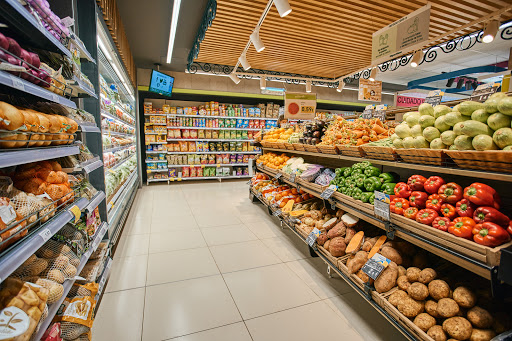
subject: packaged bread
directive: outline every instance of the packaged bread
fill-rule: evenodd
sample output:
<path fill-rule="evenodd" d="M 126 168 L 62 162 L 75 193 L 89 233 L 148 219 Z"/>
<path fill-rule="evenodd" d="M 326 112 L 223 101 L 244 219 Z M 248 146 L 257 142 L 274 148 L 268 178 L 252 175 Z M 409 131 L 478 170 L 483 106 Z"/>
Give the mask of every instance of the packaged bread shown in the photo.
<path fill-rule="evenodd" d="M 36 328 L 39 321 L 45 308 L 48 297 L 48 289 L 13 278 L 7 278 L 2 284 L 2 288 L 0 291 L 0 319 L 5 324 L 4 328 L 0 329 L 0 339 L 4 340 L 21 341 L 29 341 Z"/>
<path fill-rule="evenodd" d="M 24 125 L 25 123 L 25 118 L 23 114 L 15 107 L 7 103 L 0 101 L 0 129 L 10 130 L 11 131 L 22 129 L 26 129 Z"/>

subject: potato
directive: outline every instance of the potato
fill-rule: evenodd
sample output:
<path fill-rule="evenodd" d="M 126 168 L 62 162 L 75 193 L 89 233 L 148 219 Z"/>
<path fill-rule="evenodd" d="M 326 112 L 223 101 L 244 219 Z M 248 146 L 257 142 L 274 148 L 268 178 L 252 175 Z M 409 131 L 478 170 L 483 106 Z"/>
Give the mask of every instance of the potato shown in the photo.
<path fill-rule="evenodd" d="M 466 319 L 462 317 L 452 317 L 445 320 L 442 325 L 445 332 L 451 337 L 457 340 L 465 340 L 469 338 L 472 334 L 472 327 L 470 322 Z"/>
<path fill-rule="evenodd" d="M 394 262 L 398 265 L 402 264 L 402 258 L 399 252 L 395 249 L 387 246 L 383 246 L 381 250 L 380 249 L 380 254 Z"/>
<path fill-rule="evenodd" d="M 329 239 L 324 243 L 323 247 L 328 251 L 329 249 L 330 244 L 331 240 Z"/>
<path fill-rule="evenodd" d="M 453 298 L 461 307 L 466 308 L 471 308 L 476 304 L 477 298 L 475 294 L 469 289 L 465 287 L 461 286 L 458 286 L 453 292 Z"/>
<path fill-rule="evenodd" d="M 496 336 L 496 334 L 493 330 L 487 329 L 486 330 L 482 329 L 477 329 L 473 328 L 472 333 L 470 339 L 470 341 L 489 341 Z"/>
<path fill-rule="evenodd" d="M 414 282 L 408 287 L 407 291 L 409 295 L 412 298 L 419 301 L 425 300 L 429 295 L 429 291 L 426 285 L 423 284 L 418 282 Z"/>
<path fill-rule="evenodd" d="M 419 268 L 415 267 L 409 267 L 407 270 L 407 277 L 409 282 L 414 283 L 412 282 L 417 282 L 419 279 L 419 275 L 421 271 Z"/>
<path fill-rule="evenodd" d="M 449 298 L 443 298 L 438 301 L 437 308 L 437 313 L 443 318 L 448 318 L 456 316 L 458 314 L 460 310 L 458 305 L 453 299 Z"/>
<path fill-rule="evenodd" d="M 431 268 L 426 268 L 421 271 L 419 275 L 419 282 L 424 283 L 422 284 L 427 284 L 429 283 L 437 277 L 437 274 L 435 270 Z"/>
<path fill-rule="evenodd" d="M 346 244 L 345 245 L 344 238 L 340 236 L 341 237 L 336 237 L 332 239 L 331 238 L 331 243 L 329 245 L 329 251 L 333 257 L 340 257 L 344 255 L 345 255 L 345 250 L 347 245 Z M 329 232 L 335 229 L 336 229 L 336 227 L 332 228 Z"/>
<path fill-rule="evenodd" d="M 448 298 L 450 294 L 450 289 L 448 285 L 445 281 L 436 279 L 436 280 L 431 281 L 428 285 L 429 292 L 431 297 L 436 300 L 439 300 L 443 298 Z"/>
<path fill-rule="evenodd" d="M 438 318 L 440 317 L 438 313 L 437 312 L 437 307 L 438 303 L 437 302 L 432 300 L 428 300 L 425 304 L 425 311 L 432 316 L 436 318 Z"/>
<path fill-rule="evenodd" d="M 486 310 L 480 307 L 476 306 L 472 308 L 467 312 L 467 317 L 474 327 L 482 329 L 486 329 L 490 328 L 493 324 L 494 320 L 491 314 Z"/>
<path fill-rule="evenodd" d="M 418 301 L 415 300 L 409 297 L 406 297 L 399 302 L 397 306 L 397 309 L 408 318 L 413 318 L 415 317 L 424 311 L 424 302 Z"/>
<path fill-rule="evenodd" d="M 446 341 L 447 339 L 445 332 L 443 330 L 442 326 L 438 325 L 434 325 L 427 331 L 427 335 L 433 339 L 435 341 Z"/>
<path fill-rule="evenodd" d="M 401 299 L 408 297 L 408 295 L 406 291 L 402 290 L 398 290 L 394 292 L 389 296 L 388 300 L 392 305 L 396 307 Z"/>
<path fill-rule="evenodd" d="M 395 262 L 391 262 L 381 273 L 375 281 L 374 286 L 377 292 L 381 293 L 386 292 L 392 289 L 396 285 L 396 281 L 398 277 L 398 267 Z"/>
<path fill-rule="evenodd" d="M 407 291 L 409 287 L 411 284 L 408 280 L 406 275 L 403 275 L 398 277 L 397 282 L 398 287 L 402 290 Z"/>
<path fill-rule="evenodd" d="M 420 314 L 416 316 L 413 322 L 413 323 L 425 332 L 426 332 L 432 327 L 436 325 L 436 319 L 430 315 L 426 313 L 420 313 Z"/>
<path fill-rule="evenodd" d="M 318 237 L 316 241 L 318 245 L 323 246 L 328 239 L 327 235 L 325 233 L 321 233 Z"/>
<path fill-rule="evenodd" d="M 402 276 L 406 276 L 406 268 L 404 266 L 400 265 L 399 267 L 398 265 L 399 277 Z"/>
<path fill-rule="evenodd" d="M 362 251 L 358 251 L 355 256 L 351 257 L 347 262 L 348 271 L 352 274 L 357 272 L 361 269 L 368 259 L 368 252 Z"/>
<path fill-rule="evenodd" d="M 356 275 L 358 277 L 365 283 L 369 282 L 371 286 L 372 283 L 373 285 L 373 279 L 368 276 L 368 275 L 361 270 L 359 270 Z"/>

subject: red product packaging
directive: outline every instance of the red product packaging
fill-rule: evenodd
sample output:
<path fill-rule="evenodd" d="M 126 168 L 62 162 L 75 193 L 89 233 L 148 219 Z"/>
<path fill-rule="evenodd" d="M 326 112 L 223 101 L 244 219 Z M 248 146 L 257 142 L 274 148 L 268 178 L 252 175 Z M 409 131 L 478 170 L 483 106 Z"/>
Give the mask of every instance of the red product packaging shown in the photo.
<path fill-rule="evenodd" d="M 62 341 L 61 334 L 61 330 L 60 323 L 53 323 L 46 331 L 43 335 L 41 339 L 41 341 Z"/>

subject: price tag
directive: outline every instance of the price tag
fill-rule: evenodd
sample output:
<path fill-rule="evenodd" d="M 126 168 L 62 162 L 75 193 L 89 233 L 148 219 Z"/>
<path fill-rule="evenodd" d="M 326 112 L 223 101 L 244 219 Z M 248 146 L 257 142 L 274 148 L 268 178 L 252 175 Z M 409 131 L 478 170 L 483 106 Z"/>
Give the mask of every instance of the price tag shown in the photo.
<path fill-rule="evenodd" d="M 320 234 L 320 231 L 316 228 L 314 228 L 314 229 L 308 236 L 306 240 L 307 244 L 312 248 L 317 239 Z"/>
<path fill-rule="evenodd" d="M 282 212 L 281 210 L 277 210 L 273 212 L 273 216 L 280 216 Z"/>
<path fill-rule="evenodd" d="M 52 95 L 52 100 L 57 103 L 59 103 L 59 101 L 60 97 L 56 94 L 52 94 L 51 97 Z"/>
<path fill-rule="evenodd" d="M 205 165 L 201 165 L 201 168 L 205 168 Z"/>
<path fill-rule="evenodd" d="M 45 228 L 45 229 L 40 232 L 39 233 L 39 237 L 40 235 L 44 242 L 47 242 L 52 236 L 52 235 L 51 231 L 47 228 Z"/>
<path fill-rule="evenodd" d="M 217 168 L 221 168 L 219 167 L 222 165 L 218 164 L 216 166 Z"/>
<path fill-rule="evenodd" d="M 328 200 L 336 190 L 337 189 L 331 188 L 330 187 L 326 189 L 320 194 L 321 198 L 325 200 Z"/>
<path fill-rule="evenodd" d="M 387 105 L 385 104 L 381 105 L 376 106 L 376 108 L 373 114 L 373 118 L 377 118 L 381 120 L 380 121 L 384 122 L 386 119 L 386 115 Z"/>
<path fill-rule="evenodd" d="M 293 183 L 295 183 L 296 177 L 296 173 L 291 173 L 290 176 L 290 181 Z"/>
<path fill-rule="evenodd" d="M 276 180 L 278 180 L 284 175 L 281 173 L 277 173 L 275 177 Z"/>
<path fill-rule="evenodd" d="M 487 84 L 482 84 L 477 87 L 473 92 L 470 97 L 470 100 L 475 101 L 483 102 L 487 100 L 492 94 L 496 93 L 501 84 L 499 83 L 485 83 Z"/>
<path fill-rule="evenodd" d="M 10 77 L 12 82 L 12 86 L 17 89 L 23 91 L 25 90 L 24 84 L 22 80 L 18 77 L 11 75 Z"/>
<path fill-rule="evenodd" d="M 361 116 L 362 116 L 363 119 L 371 119 L 373 115 L 373 112 L 375 108 L 375 105 L 367 105 Z"/>
<path fill-rule="evenodd" d="M 430 91 L 425 100 L 425 103 L 429 103 L 433 106 L 439 105 L 441 102 L 444 92 L 440 90 L 433 90 L 435 91 Z"/>
<path fill-rule="evenodd" d="M 69 210 L 74 216 L 75 217 L 75 221 L 73 222 L 77 223 L 79 220 L 81 215 L 81 211 L 77 205 L 73 205 Z M 112 205 L 113 207 L 113 204 Z"/>
<path fill-rule="evenodd" d="M 371 278 L 375 280 L 378 278 L 381 273 L 391 262 L 391 260 L 390 260 L 378 253 L 377 253 L 371 258 L 363 265 L 362 270 L 365 273 Z"/>
<path fill-rule="evenodd" d="M 182 181 L 182 178 L 177 178 L 177 181 Z"/>
<path fill-rule="evenodd" d="M 391 220 L 390 219 L 390 196 L 387 194 L 377 191 L 375 191 L 374 209 L 374 213 L 379 217 L 387 221 Z"/>

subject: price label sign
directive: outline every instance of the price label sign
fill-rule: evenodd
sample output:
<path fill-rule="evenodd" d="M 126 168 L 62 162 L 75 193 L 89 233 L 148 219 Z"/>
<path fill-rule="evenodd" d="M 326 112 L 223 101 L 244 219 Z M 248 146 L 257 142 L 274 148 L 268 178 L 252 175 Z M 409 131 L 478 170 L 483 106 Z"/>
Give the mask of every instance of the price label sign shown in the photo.
<path fill-rule="evenodd" d="M 282 212 L 281 210 L 277 210 L 273 212 L 273 216 L 279 216 L 283 213 Z"/>
<path fill-rule="evenodd" d="M 308 236 L 306 240 L 307 244 L 312 248 L 317 239 L 320 234 L 320 231 L 316 228 L 314 228 L 314 229 Z"/>
<path fill-rule="evenodd" d="M 52 94 L 52 100 L 57 103 L 59 103 L 59 96 L 55 94 Z"/>
<path fill-rule="evenodd" d="M 470 100 L 475 101 L 483 102 L 487 100 L 492 94 L 496 93 L 499 88 L 501 84 L 499 83 L 485 83 L 487 84 L 482 84 L 477 87 L 473 92 L 470 97 Z"/>
<path fill-rule="evenodd" d="M 326 189 L 320 195 L 322 199 L 327 200 L 329 199 L 336 190 L 337 189 L 333 188 L 330 187 Z"/>
<path fill-rule="evenodd" d="M 379 191 L 375 191 L 374 194 L 375 194 L 374 207 L 374 213 L 379 217 L 387 221 L 391 220 L 390 219 L 390 197 L 389 195 Z"/>
<path fill-rule="evenodd" d="M 281 173 L 277 173 L 275 177 L 276 180 L 278 180 L 284 175 Z"/>
<path fill-rule="evenodd" d="M 440 104 L 443 96 L 444 94 L 444 92 L 440 90 L 435 90 L 429 92 L 425 100 L 425 103 L 428 103 L 432 105 L 432 106 L 436 106 Z"/>
<path fill-rule="evenodd" d="M 371 119 L 373 117 L 373 113 L 375 109 L 375 105 L 367 105 L 361 116 L 364 119 Z"/>
<path fill-rule="evenodd" d="M 295 183 L 296 179 L 296 173 L 291 173 L 290 177 L 290 181 L 293 183 Z"/>
<path fill-rule="evenodd" d="M 377 279 L 382 272 L 391 262 L 391 260 L 390 260 L 378 253 L 377 253 L 371 258 L 363 265 L 362 270 L 365 273 L 371 278 L 375 280 Z"/>
<path fill-rule="evenodd" d="M 74 223 L 77 223 L 79 220 L 81 215 L 81 211 L 79 207 L 77 205 L 73 205 L 69 210 L 74 215 L 74 219 L 75 217 Z"/>
<path fill-rule="evenodd" d="M 47 242 L 52 236 L 52 235 L 51 231 L 47 228 L 46 228 L 39 232 L 39 237 L 40 235 L 44 242 Z"/>
<path fill-rule="evenodd" d="M 373 114 L 373 118 L 377 118 L 381 120 L 380 121 L 384 122 L 386 119 L 386 115 L 387 105 L 385 104 L 380 105 L 376 106 L 375 110 Z"/>
<path fill-rule="evenodd" d="M 10 78 L 12 82 L 12 86 L 17 89 L 23 91 L 25 90 L 25 89 L 23 81 L 19 78 L 15 76 L 11 75 Z"/>

